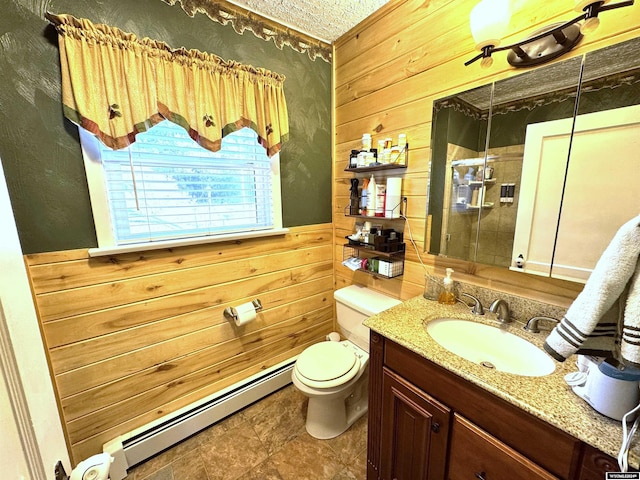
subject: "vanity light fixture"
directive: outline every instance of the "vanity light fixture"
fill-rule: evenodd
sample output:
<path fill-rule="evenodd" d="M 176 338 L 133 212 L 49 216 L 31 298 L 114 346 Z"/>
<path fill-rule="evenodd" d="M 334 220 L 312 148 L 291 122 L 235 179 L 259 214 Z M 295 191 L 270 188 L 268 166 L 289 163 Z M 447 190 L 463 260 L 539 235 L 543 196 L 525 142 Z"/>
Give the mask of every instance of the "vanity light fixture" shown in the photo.
<path fill-rule="evenodd" d="M 533 32 L 531 36 L 519 42 L 504 46 L 498 47 L 501 38 L 506 31 L 511 15 L 510 6 L 511 0 L 481 0 L 472 10 L 470 16 L 470 28 L 478 50 L 482 50 L 479 54 L 465 63 L 466 67 L 476 61 L 481 59 L 481 66 L 488 67 L 493 63 L 492 54 L 499 51 L 510 50 L 506 60 L 514 67 L 531 67 L 550 61 L 567 53 L 579 43 L 583 35 L 594 31 L 599 25 L 599 13 L 610 10 L 633 5 L 635 0 L 626 0 L 608 5 L 609 0 L 575 0 L 575 10 L 582 12 L 578 17 L 564 23 L 552 24 Z"/>

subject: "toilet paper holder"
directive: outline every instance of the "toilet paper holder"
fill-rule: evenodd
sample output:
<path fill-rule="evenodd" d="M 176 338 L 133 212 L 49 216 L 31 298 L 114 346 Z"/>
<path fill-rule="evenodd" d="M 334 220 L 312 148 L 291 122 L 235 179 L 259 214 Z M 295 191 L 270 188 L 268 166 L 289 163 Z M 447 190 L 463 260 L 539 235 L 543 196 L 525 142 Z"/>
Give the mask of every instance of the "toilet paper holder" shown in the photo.
<path fill-rule="evenodd" d="M 234 307 L 226 307 L 223 313 L 225 317 L 230 320 L 236 321 L 238 317 L 237 313 Z M 256 312 L 261 310 L 264 308 L 263 307 L 259 299 L 255 299 L 250 303 L 252 303 L 256 311 Z"/>

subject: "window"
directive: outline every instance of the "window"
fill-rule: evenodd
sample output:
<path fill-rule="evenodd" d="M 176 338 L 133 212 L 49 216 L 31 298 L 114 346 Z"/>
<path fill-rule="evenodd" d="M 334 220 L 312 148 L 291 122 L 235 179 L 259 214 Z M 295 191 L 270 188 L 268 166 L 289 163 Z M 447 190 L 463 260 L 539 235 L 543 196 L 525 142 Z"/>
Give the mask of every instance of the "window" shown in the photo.
<path fill-rule="evenodd" d="M 220 240 L 228 238 L 230 234 L 275 231 L 282 234 L 280 197 L 279 156 L 268 157 L 264 149 L 256 140 L 256 132 L 246 127 L 222 138 L 222 149 L 212 153 L 195 143 L 183 128 L 166 120 L 136 136 L 136 141 L 126 149 L 112 150 L 81 128 L 81 140 L 99 246 L 102 249 L 117 246 L 135 245 L 189 239 Z"/>

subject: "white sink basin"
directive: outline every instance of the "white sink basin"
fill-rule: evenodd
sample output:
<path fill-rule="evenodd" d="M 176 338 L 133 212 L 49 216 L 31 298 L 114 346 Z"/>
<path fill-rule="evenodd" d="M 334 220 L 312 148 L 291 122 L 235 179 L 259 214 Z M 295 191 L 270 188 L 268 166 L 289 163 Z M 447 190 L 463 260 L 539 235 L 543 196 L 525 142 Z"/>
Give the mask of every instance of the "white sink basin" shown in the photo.
<path fill-rule="evenodd" d="M 436 342 L 451 352 L 472 362 L 504 372 L 524 376 L 543 376 L 551 374 L 555 369 L 555 363 L 553 359 L 538 347 L 520 337 L 495 327 L 471 321 L 449 318 L 439 318 L 427 323 L 426 330 Z"/>

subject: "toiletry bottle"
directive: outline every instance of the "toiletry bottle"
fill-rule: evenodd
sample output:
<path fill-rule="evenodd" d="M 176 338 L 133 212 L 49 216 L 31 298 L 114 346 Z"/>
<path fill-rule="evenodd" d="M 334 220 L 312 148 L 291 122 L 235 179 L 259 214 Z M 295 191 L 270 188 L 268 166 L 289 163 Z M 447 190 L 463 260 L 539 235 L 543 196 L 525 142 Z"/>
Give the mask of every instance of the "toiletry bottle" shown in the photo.
<path fill-rule="evenodd" d="M 385 144 L 384 140 L 380 140 L 378 141 L 377 154 L 378 152 L 377 159 L 378 163 L 384 164 L 388 163 L 388 158 L 385 158 L 384 151 L 384 144 Z"/>
<path fill-rule="evenodd" d="M 357 168 L 358 166 L 358 157 L 359 151 L 357 150 L 351 150 L 350 160 L 349 163 L 349 167 L 347 168 Z"/>
<path fill-rule="evenodd" d="M 376 183 L 374 175 L 372 174 L 368 184 L 368 190 L 367 197 L 368 201 L 367 206 L 367 216 L 375 216 L 376 210 Z"/>
<path fill-rule="evenodd" d="M 367 152 L 371 150 L 372 146 L 372 139 L 371 134 L 365 133 L 362 137 L 362 150 Z"/>
<path fill-rule="evenodd" d="M 400 164 L 401 151 L 399 147 L 397 146 L 392 146 L 390 150 L 390 153 L 389 162 L 395 164 Z"/>
<path fill-rule="evenodd" d="M 406 134 L 399 134 L 398 139 L 398 146 L 400 150 L 400 157 L 397 163 L 402 165 L 406 165 L 407 149 Z"/>
<path fill-rule="evenodd" d="M 458 186 L 457 192 L 457 198 L 456 203 L 462 205 L 467 205 L 471 201 L 472 195 L 471 191 L 468 185 L 464 184 Z"/>
<path fill-rule="evenodd" d="M 386 186 L 384 183 L 377 183 L 376 186 L 376 206 L 375 217 L 384 217 L 385 215 Z"/>
<path fill-rule="evenodd" d="M 355 178 L 351 178 L 350 199 L 350 215 L 358 215 L 359 211 L 359 202 L 358 189 L 359 179 Z"/>
<path fill-rule="evenodd" d="M 443 290 L 440 294 L 437 301 L 441 304 L 454 305 L 456 301 L 454 290 L 454 285 L 451 276 L 453 269 L 447 267 L 446 272 L 446 276 L 443 280 Z"/>
<path fill-rule="evenodd" d="M 368 187 L 369 179 L 365 178 L 364 180 L 363 178 L 363 183 L 361 191 L 361 203 L 360 214 L 363 215 L 367 216 L 368 198 Z"/>
<path fill-rule="evenodd" d="M 474 174 L 474 169 L 470 167 L 468 170 L 468 172 L 464 175 L 464 179 L 466 184 L 469 184 L 469 182 L 473 181 L 475 177 Z"/>

